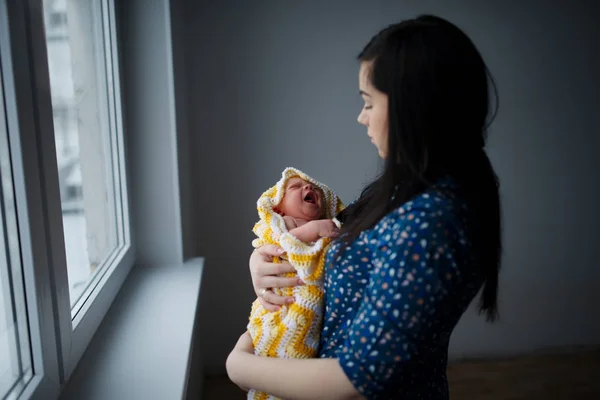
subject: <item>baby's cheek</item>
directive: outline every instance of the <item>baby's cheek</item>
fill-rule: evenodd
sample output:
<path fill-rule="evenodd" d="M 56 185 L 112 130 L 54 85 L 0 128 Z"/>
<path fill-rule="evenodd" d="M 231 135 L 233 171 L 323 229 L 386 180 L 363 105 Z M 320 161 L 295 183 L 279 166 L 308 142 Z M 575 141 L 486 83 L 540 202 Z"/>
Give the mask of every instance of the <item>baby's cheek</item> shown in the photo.
<path fill-rule="evenodd" d="M 320 196 L 321 200 L 321 214 L 320 219 L 322 219 L 326 218 L 327 210 L 327 206 L 324 195 L 321 192 Z"/>

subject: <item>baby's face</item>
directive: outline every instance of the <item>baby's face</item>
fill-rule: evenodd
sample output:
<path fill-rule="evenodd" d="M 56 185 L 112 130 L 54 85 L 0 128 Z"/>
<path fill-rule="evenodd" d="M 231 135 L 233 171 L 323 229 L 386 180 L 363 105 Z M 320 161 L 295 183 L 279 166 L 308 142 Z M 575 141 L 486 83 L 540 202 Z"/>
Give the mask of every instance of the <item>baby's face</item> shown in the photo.
<path fill-rule="evenodd" d="M 322 191 L 316 186 L 298 177 L 293 177 L 288 180 L 286 185 L 284 197 L 278 207 L 279 211 L 284 215 L 307 220 L 314 220 L 322 218 L 324 213 L 324 200 Z"/>

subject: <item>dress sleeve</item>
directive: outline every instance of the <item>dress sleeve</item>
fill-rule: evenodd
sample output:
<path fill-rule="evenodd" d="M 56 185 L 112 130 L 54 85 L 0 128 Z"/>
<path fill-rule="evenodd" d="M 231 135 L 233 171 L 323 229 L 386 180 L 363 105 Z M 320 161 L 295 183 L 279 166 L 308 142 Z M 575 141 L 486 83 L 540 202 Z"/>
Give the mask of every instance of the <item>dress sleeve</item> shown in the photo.
<path fill-rule="evenodd" d="M 370 278 L 362 297 L 362 301 L 355 318 L 348 329 L 348 335 L 339 360 L 341 366 L 356 388 L 367 398 L 386 398 L 386 393 L 394 393 L 409 383 L 415 364 L 421 363 L 427 356 L 428 350 L 436 347 L 440 340 L 444 340 L 442 327 L 445 319 L 456 310 L 457 302 L 452 296 L 458 281 L 457 254 L 461 245 L 450 218 L 442 213 L 428 213 L 412 211 L 407 213 L 388 216 L 377 225 L 370 242 L 372 268 Z"/>

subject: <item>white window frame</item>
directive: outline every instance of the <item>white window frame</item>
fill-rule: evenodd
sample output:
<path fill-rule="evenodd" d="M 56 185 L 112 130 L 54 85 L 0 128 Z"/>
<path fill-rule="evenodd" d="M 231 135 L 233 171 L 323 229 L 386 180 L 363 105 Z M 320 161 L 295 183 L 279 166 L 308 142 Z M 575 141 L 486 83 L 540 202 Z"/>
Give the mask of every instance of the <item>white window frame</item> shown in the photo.
<path fill-rule="evenodd" d="M 79 312 L 72 319 L 68 282 L 60 196 L 56 160 L 51 97 L 43 13 L 43 0 L 0 0 L 0 55 L 6 97 L 15 101 L 7 101 L 7 113 L 19 227 L 30 328 L 34 377 L 19 398 L 57 398 L 61 387 L 70 377 L 133 265 L 135 252 L 132 241 L 131 222 L 128 203 L 123 204 L 123 218 L 129 239 L 118 253 L 112 254 L 111 261 L 120 260 L 105 267 L 89 285 L 95 289 L 84 300 Z M 116 145 L 121 149 L 115 178 L 122 182 L 127 182 L 125 148 L 123 129 L 114 0 L 100 0 L 108 14 L 110 41 L 105 42 L 108 57 L 106 67 L 112 70 L 115 113 L 110 121 L 111 129 L 117 129 L 119 141 Z"/>

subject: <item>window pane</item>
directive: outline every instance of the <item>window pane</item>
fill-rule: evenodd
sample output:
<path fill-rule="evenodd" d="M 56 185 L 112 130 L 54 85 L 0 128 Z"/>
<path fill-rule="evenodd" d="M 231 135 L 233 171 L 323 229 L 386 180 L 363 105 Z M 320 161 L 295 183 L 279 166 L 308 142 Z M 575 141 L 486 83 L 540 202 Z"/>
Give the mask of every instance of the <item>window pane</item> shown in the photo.
<path fill-rule="evenodd" d="M 32 376 L 31 356 L 22 270 L 20 252 L 20 246 L 14 196 L 14 191 L 5 110 L 5 101 L 2 84 L 2 78 L 0 74 L 0 398 L 4 398 L 10 394 L 18 394 Z"/>
<path fill-rule="evenodd" d="M 112 59 L 110 42 L 109 17 L 102 0 L 44 0 L 44 9 L 57 161 L 59 175 L 65 244 L 72 313 L 76 315 L 80 303 L 93 288 L 99 277 L 115 261 L 115 257 L 125 244 L 125 235 L 122 206 L 126 193 L 120 189 L 125 187 L 119 165 L 120 156 L 118 123 L 116 117 Z"/>

